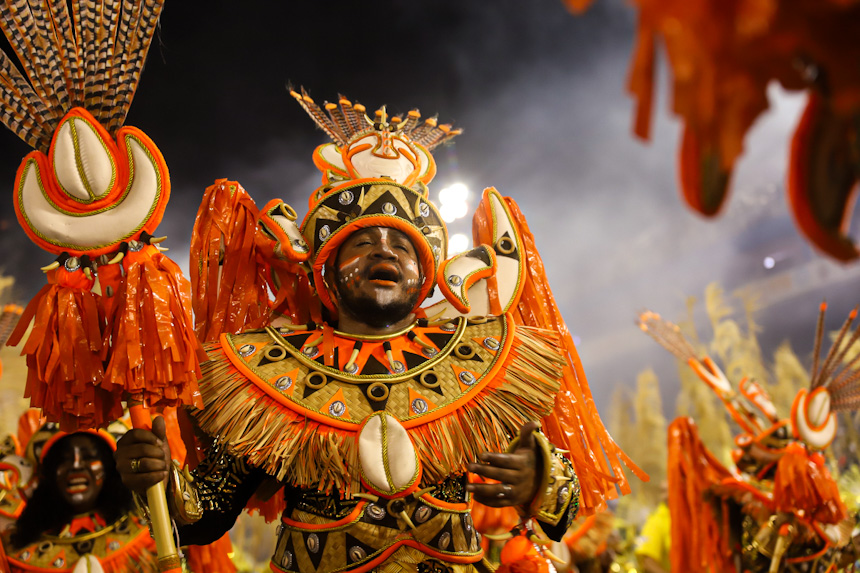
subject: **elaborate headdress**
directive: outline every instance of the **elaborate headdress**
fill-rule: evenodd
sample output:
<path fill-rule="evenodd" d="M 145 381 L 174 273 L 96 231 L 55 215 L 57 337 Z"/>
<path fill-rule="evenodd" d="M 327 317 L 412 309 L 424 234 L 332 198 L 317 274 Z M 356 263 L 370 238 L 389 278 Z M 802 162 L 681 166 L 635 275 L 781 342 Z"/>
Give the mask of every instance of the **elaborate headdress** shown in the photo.
<path fill-rule="evenodd" d="M 836 411 L 860 409 L 860 354 L 849 361 L 844 361 L 849 350 L 860 337 L 860 328 L 849 335 L 851 325 L 857 314 L 856 309 L 849 314 L 826 356 L 822 360 L 820 356 L 823 334 L 823 322 L 826 305 L 822 302 L 815 339 L 814 359 L 809 389 L 802 388 L 795 397 L 790 415 L 787 419 L 780 416 L 765 389 L 754 380 L 744 377 L 738 384 L 737 390 L 709 356 L 700 357 L 676 326 L 652 312 L 642 313 L 639 318 L 640 327 L 657 342 L 691 367 L 701 380 L 709 386 L 723 403 L 727 411 L 743 431 L 736 439 L 738 446 L 745 447 L 754 442 L 764 449 L 783 450 L 792 438 L 800 441 L 813 450 L 823 450 L 832 443 L 837 431 Z"/>
<path fill-rule="evenodd" d="M 751 549 L 771 558 L 771 570 L 776 570 L 794 539 L 807 543 L 815 538 L 824 548 L 844 546 L 850 542 L 854 519 L 849 518 L 838 488 L 828 470 L 821 452 L 836 437 L 836 411 L 856 409 L 860 406 L 860 357 L 845 361 L 848 350 L 860 337 L 860 329 L 847 337 L 857 310 L 851 312 L 824 360 L 820 360 L 825 305 L 822 304 L 816 336 L 810 390 L 802 389 L 796 394 L 789 418 L 780 418 L 770 398 L 761 386 L 747 378 L 741 379 L 736 391 L 732 383 L 708 356 L 699 356 L 675 325 L 648 311 L 639 316 L 640 327 L 674 355 L 686 362 L 717 395 L 743 431 L 735 439 L 738 449 L 732 454 L 740 472 L 725 467 L 704 447 L 691 420 L 683 417 L 676 419 L 669 428 L 669 505 L 672 518 L 673 537 L 685 542 L 672 545 L 672 569 L 691 570 L 711 565 L 718 570 L 734 569 L 734 565 L 728 563 L 729 541 L 717 523 L 715 505 L 701 503 L 706 492 L 735 500 L 746 514 L 759 524 Z M 790 562 L 799 563 L 819 558 L 818 554 L 794 556 Z"/>

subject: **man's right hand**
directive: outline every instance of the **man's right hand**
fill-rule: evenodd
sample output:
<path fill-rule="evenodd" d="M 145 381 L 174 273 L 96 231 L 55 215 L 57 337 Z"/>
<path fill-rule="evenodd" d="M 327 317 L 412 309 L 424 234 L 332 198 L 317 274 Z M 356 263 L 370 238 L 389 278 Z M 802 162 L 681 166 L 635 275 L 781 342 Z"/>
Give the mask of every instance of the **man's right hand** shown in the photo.
<path fill-rule="evenodd" d="M 116 467 L 120 474 L 123 482 L 128 488 L 137 493 L 143 495 L 148 488 L 162 481 L 166 480 L 171 462 L 170 450 L 167 442 L 165 421 L 162 416 L 157 416 L 153 421 L 152 431 L 137 429 L 130 430 L 119 440 L 115 454 Z"/>

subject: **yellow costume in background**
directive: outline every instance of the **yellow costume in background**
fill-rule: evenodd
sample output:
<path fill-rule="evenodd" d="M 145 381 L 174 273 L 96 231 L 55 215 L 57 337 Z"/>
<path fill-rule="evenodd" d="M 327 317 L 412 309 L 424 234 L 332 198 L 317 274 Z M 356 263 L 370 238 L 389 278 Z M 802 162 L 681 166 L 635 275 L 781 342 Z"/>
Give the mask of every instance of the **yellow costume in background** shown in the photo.
<path fill-rule="evenodd" d="M 671 525 L 669 508 L 667 504 L 661 502 L 655 510 L 648 518 L 643 526 L 641 533 L 638 539 L 635 554 L 640 559 L 645 556 L 652 558 L 660 564 L 666 571 L 670 571 Z"/>

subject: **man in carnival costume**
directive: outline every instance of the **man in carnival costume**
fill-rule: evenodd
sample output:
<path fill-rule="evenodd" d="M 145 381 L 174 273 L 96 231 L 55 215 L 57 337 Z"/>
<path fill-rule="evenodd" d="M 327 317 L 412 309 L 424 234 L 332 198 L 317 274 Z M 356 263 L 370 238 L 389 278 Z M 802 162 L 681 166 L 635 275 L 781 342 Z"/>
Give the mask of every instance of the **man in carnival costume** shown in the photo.
<path fill-rule="evenodd" d="M 849 314 L 826 356 L 821 356 L 825 307 L 822 303 L 817 328 L 809 388 L 801 388 L 795 395 L 789 417 L 780 417 L 770 396 L 758 382 L 745 376 L 735 385 L 708 355 L 701 355 L 683 335 L 679 327 L 648 311 L 640 315 L 640 325 L 644 331 L 689 366 L 717 396 L 741 431 L 735 438 L 736 449 L 732 451 L 734 465 L 726 468 L 704 444 L 692 419 L 683 416 L 673 421 L 668 430 L 668 503 L 671 525 L 670 559 L 672 571 L 709 571 L 729 573 L 740 569 L 754 573 L 853 571 L 860 551 L 855 538 L 857 517 L 848 511 L 836 482 L 825 463 L 824 452 L 832 444 L 838 429 L 836 412 L 860 409 L 860 355 L 850 356 L 849 351 L 860 339 L 860 329 L 850 330 L 857 313 L 856 309 Z"/>
<path fill-rule="evenodd" d="M 120 444 L 116 461 L 126 483 L 137 492 L 169 477 L 172 507 L 183 543 L 205 543 L 227 531 L 245 506 L 261 507 L 271 518 L 283 511 L 272 567 L 274 571 L 468 571 L 482 567 L 483 549 L 469 513 L 473 499 L 488 505 L 519 507 L 524 522 L 518 529 L 558 539 L 581 508 L 590 513 L 615 494 L 616 483 L 627 492 L 619 459 L 636 468 L 612 441 L 596 413 L 573 343 L 553 301 L 530 231 L 514 202 L 487 188 L 475 218 L 475 249 L 445 260 L 448 232 L 426 189 L 436 170 L 430 149 L 460 133 L 431 119 L 421 122 L 418 111 L 389 119 L 383 107 L 370 120 L 362 106 L 344 99 L 320 109 L 307 94 L 291 93 L 334 142 L 316 148 L 313 160 L 323 174 L 323 184 L 311 195 L 309 213 L 299 227 L 294 209 L 275 199 L 259 211 L 238 183 L 221 180 L 207 190 L 192 236 L 192 263 L 198 337 L 210 342 L 200 387 L 205 407 L 191 414 L 211 441 L 201 465 L 191 473 L 171 466 L 161 430 L 131 432 Z M 435 285 L 445 300 L 427 308 L 420 307 Z M 276 294 L 272 313 L 263 304 L 266 286 Z M 470 472 L 500 483 L 470 483 Z"/>

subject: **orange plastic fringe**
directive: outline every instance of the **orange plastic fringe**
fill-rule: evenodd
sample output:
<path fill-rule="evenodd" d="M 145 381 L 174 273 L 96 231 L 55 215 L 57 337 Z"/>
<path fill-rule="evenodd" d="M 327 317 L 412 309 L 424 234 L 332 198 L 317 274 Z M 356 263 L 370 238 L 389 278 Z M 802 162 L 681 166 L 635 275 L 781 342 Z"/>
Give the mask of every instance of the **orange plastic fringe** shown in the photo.
<path fill-rule="evenodd" d="M 207 359 L 192 328 L 190 286 L 177 265 L 151 245 L 146 245 L 136 253 L 130 250 L 123 260 L 125 279 L 121 285 L 109 324 L 113 324 L 111 357 L 105 373 L 104 385 L 126 391 L 133 400 L 149 406 L 175 406 L 181 404 L 202 406 L 197 386 L 200 375 L 199 361 Z"/>
<path fill-rule="evenodd" d="M 158 571 L 155 543 L 148 530 L 144 527 L 136 537 L 114 552 L 107 556 L 98 558 L 105 573 L 125 573 L 131 570 L 154 573 Z"/>
<path fill-rule="evenodd" d="M 560 389 L 552 412 L 543 419 L 543 431 L 556 446 L 569 452 L 567 455 L 573 464 L 581 484 L 580 515 L 586 515 L 605 509 L 607 499 L 617 498 L 616 484 L 624 495 L 631 491 L 622 467 L 622 462 L 641 480 L 648 481 L 648 476 L 616 444 L 605 427 L 597 410 L 573 340 L 557 306 L 547 280 L 543 263 L 525 218 L 516 203 L 511 198 L 505 198 L 507 204 L 516 222 L 524 247 L 523 255 L 529 263 L 525 266 L 524 287 L 518 305 L 510 310 L 516 323 L 550 330 L 556 333 L 560 340 L 565 359 Z M 486 234 L 485 226 L 490 222 L 475 217 L 473 235 Z"/>
<path fill-rule="evenodd" d="M 268 293 L 264 269 L 257 261 L 256 242 L 258 209 L 253 200 L 238 182 L 219 179 L 207 188 L 198 211 L 191 239 L 190 262 L 195 322 L 195 329 L 200 341 L 213 342 L 224 332 L 236 333 L 264 326 L 269 319 Z"/>
<path fill-rule="evenodd" d="M 228 534 L 224 534 L 220 539 L 208 545 L 202 546 L 193 545 L 189 546 L 185 549 L 185 553 L 187 560 L 188 570 L 197 573 L 235 573 L 237 569 L 228 555 L 234 550 Z"/>
<path fill-rule="evenodd" d="M 114 307 L 118 299 L 117 294 L 120 289 L 120 285 L 122 281 L 122 264 L 117 263 L 109 264 L 99 265 L 97 269 L 98 280 L 102 296 L 100 300 L 106 316 L 113 316 L 114 312 Z"/>
<path fill-rule="evenodd" d="M 264 517 L 265 523 L 270 523 L 275 520 L 280 518 L 283 512 L 286 508 L 286 499 L 283 492 L 283 488 L 280 488 L 272 495 L 267 499 L 262 499 L 256 492 L 245 507 L 250 515 L 257 513 Z"/>
<path fill-rule="evenodd" d="M 118 397 L 110 388 L 100 387 L 104 374 L 102 359 L 104 320 L 97 295 L 91 292 L 94 282 L 80 270 L 69 272 L 62 266 L 47 273 L 49 283 L 30 301 L 8 341 L 8 345 L 15 346 L 20 342 L 31 320 L 33 328 L 22 350 L 28 364 L 28 373 L 24 397 L 30 397 L 32 407 L 41 408 L 48 421 L 58 422 L 63 431 L 71 432 L 76 430 L 104 426 L 122 415 Z"/>
<path fill-rule="evenodd" d="M 42 427 L 46 421 L 39 410 L 35 408 L 28 408 L 19 418 L 17 428 L 17 439 L 21 447 L 25 448 L 34 434 Z"/>
<path fill-rule="evenodd" d="M 209 345 L 210 361 L 203 365 L 204 377 L 199 385 L 207 408 L 194 413 L 204 432 L 224 438 L 236 453 L 279 480 L 301 487 L 315 487 L 324 492 L 336 490 L 345 495 L 360 488 L 355 432 L 336 429 L 316 422 L 275 402 L 234 367 L 219 345 Z M 559 384 L 561 359 L 553 332 L 517 326 L 513 347 L 503 366 L 504 375 L 496 378 L 465 405 L 438 419 L 408 430 L 422 464 L 424 483 L 438 483 L 451 474 L 463 470 L 465 464 L 486 451 L 504 451 L 525 422 L 541 418 L 550 411 Z"/>
<path fill-rule="evenodd" d="M 820 454 L 809 454 L 801 444 L 793 443 L 788 446 L 784 454 L 778 462 L 774 479 L 774 499 L 776 511 L 794 513 L 802 510 L 807 518 L 820 523 L 837 524 L 846 518 L 847 512 L 836 483 L 830 474 Z"/>
<path fill-rule="evenodd" d="M 178 410 L 174 407 L 163 408 L 161 415 L 165 421 L 166 435 L 171 458 L 179 463 L 182 468 L 186 463 L 188 450 L 184 441 L 178 418 Z"/>
<path fill-rule="evenodd" d="M 697 428 L 691 419 L 685 417 L 674 420 L 670 425 L 668 435 L 668 472 L 669 504 L 672 542 L 670 551 L 671 571 L 710 571 L 714 573 L 727 573 L 735 571 L 728 546 L 728 537 L 722 530 L 715 514 L 715 510 L 705 498 L 706 492 L 713 486 L 730 477 L 731 473 L 709 452 L 698 436 Z"/>

